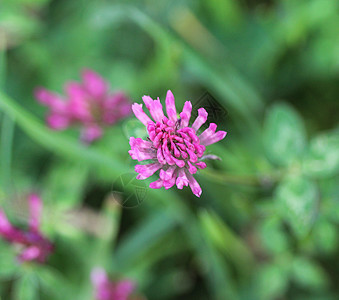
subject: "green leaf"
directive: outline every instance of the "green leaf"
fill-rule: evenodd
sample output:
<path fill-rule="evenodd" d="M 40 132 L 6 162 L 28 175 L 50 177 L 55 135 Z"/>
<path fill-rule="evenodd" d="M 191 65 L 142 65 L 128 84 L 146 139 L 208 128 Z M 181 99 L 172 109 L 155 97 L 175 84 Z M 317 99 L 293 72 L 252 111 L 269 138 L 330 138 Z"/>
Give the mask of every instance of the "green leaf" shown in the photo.
<path fill-rule="evenodd" d="M 130 120 L 126 120 L 123 124 L 123 131 L 127 139 L 129 140 L 130 137 L 136 137 L 140 138 L 145 139 L 148 135 L 146 128 L 139 120 L 135 119 L 128 119 Z"/>
<path fill-rule="evenodd" d="M 339 183 L 338 185 L 339 179 L 339 175 L 332 177 L 325 180 L 319 181 L 319 185 L 321 196 L 322 196 L 321 201 L 322 201 L 321 206 L 322 213 L 325 218 L 337 224 L 339 224 Z"/>
<path fill-rule="evenodd" d="M 149 216 L 122 240 L 117 249 L 114 258 L 119 268 L 121 268 L 128 264 L 132 263 L 146 251 L 156 242 L 159 237 L 164 235 L 175 227 L 177 221 L 171 217 L 169 213 L 165 211 L 161 212 L 156 211 L 155 213 Z"/>
<path fill-rule="evenodd" d="M 224 28 L 228 27 L 227 29 L 231 30 L 238 24 L 243 20 L 243 14 L 241 9 L 240 2 L 233 0 L 212 0 L 204 3 L 219 24 L 220 28 Z"/>
<path fill-rule="evenodd" d="M 38 300 L 39 298 L 39 287 L 36 276 L 33 273 L 29 272 L 27 273 L 26 273 L 16 281 L 14 288 L 14 299 L 12 300 Z"/>
<path fill-rule="evenodd" d="M 258 291 L 258 299 L 265 300 L 277 299 L 284 294 L 288 286 L 288 274 L 287 270 L 280 265 L 275 263 L 265 265 L 258 270 L 260 271 L 256 273 L 256 279 L 257 283 L 256 284 Z"/>
<path fill-rule="evenodd" d="M 326 274 L 321 267 L 314 262 L 306 258 L 300 257 L 294 260 L 292 266 L 292 274 L 294 281 L 304 288 L 315 290 L 325 288 L 328 284 L 328 279 Z"/>
<path fill-rule="evenodd" d="M 289 106 L 285 104 L 277 104 L 269 109 L 264 125 L 264 144 L 269 158 L 276 164 L 285 166 L 289 164 L 294 160 L 300 158 L 304 150 L 306 143 L 306 136 L 303 123 L 299 115 Z"/>
<path fill-rule="evenodd" d="M 40 283 L 43 290 L 45 292 L 49 295 L 53 295 L 53 299 L 65 299 L 69 293 L 69 282 L 64 279 L 59 271 L 50 267 L 46 266 L 37 266 L 39 267 L 35 267 L 37 273 L 36 273 Z"/>
<path fill-rule="evenodd" d="M 206 233 L 206 237 L 218 248 L 231 259 L 236 266 L 242 271 L 246 273 L 253 264 L 253 258 L 251 252 L 247 248 L 247 246 L 227 225 L 217 214 L 211 211 L 204 210 L 199 213 L 199 217 L 202 228 Z"/>
<path fill-rule="evenodd" d="M 19 266 L 17 262 L 16 257 L 12 248 L 11 245 L 5 244 L 5 242 L 0 241 L 0 278 L 7 278 L 11 277 L 16 274 L 19 268 Z"/>
<path fill-rule="evenodd" d="M 314 221 L 317 211 L 317 202 L 318 192 L 315 184 L 307 179 L 302 177 L 290 177 L 284 180 L 278 187 L 275 195 L 278 207 L 278 210 L 281 215 L 289 224 L 299 238 L 303 238 L 310 230 Z"/>
<path fill-rule="evenodd" d="M 339 173 L 339 134 L 333 134 L 325 134 L 318 136 L 311 140 L 310 146 L 308 150 L 307 154 L 303 162 L 303 169 L 304 173 L 310 176 L 319 177 L 323 177 L 332 176 Z"/>
<path fill-rule="evenodd" d="M 289 246 L 289 241 L 287 236 L 282 227 L 281 221 L 278 217 L 274 216 L 266 219 L 259 225 L 259 230 L 260 238 L 263 244 L 267 250 L 271 252 L 276 254 L 285 252 Z"/>
<path fill-rule="evenodd" d="M 7 34 L 7 43 L 10 45 L 15 45 L 30 37 L 31 35 L 39 30 L 39 24 L 36 18 L 33 18 L 27 13 L 18 6 L 18 7 L 11 6 L 7 5 L 2 7 L 0 11 L 0 25 L 4 30 L 5 34 Z"/>
<path fill-rule="evenodd" d="M 326 254 L 330 254 L 335 252 L 337 248 L 338 244 L 338 236 L 336 226 L 335 226 L 331 223 L 325 220 L 319 220 L 316 225 L 314 229 L 313 236 L 314 242 L 316 243 L 317 247 L 322 253 Z"/>
<path fill-rule="evenodd" d="M 44 186 L 48 193 L 49 198 L 54 199 L 58 199 L 57 203 L 58 209 L 68 209 L 73 208 L 77 205 L 82 201 L 82 196 L 88 175 L 88 168 L 82 163 L 72 163 L 68 161 L 64 162 L 64 161 L 57 160 L 55 164 L 51 168 L 49 173 L 45 181 Z"/>

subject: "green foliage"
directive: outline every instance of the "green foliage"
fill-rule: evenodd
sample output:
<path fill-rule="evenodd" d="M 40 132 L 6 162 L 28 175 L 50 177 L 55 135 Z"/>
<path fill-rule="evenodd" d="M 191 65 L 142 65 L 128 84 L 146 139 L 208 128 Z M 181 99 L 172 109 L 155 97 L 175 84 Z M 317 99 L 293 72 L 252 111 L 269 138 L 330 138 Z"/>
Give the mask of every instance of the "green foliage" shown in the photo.
<path fill-rule="evenodd" d="M 302 121 L 295 111 L 290 107 L 281 103 L 280 105 L 276 105 L 269 110 L 264 127 L 264 142 L 268 156 L 269 156 L 275 164 L 285 166 L 296 160 L 299 160 L 304 151 L 306 142 L 305 131 Z"/>
<path fill-rule="evenodd" d="M 279 206 L 278 210 L 281 215 L 291 226 L 297 236 L 304 237 L 310 230 L 316 216 L 318 204 L 317 201 L 317 189 L 314 183 L 302 177 L 289 177 L 280 183 L 276 191 L 276 195 L 277 205 Z"/>
<path fill-rule="evenodd" d="M 2 0 L 0 7 L 0 203 L 16 226 L 25 228 L 28 212 L 23 200 L 28 192 L 38 191 L 44 200 L 42 231 L 54 242 L 55 250 L 46 264 L 20 264 L 16 258 L 19 248 L 0 239 L 0 299 L 25 300 L 93 300 L 93 288 L 90 281 L 90 271 L 97 266 L 102 266 L 115 278 L 130 278 L 138 284 L 137 293 L 150 300 L 170 299 L 253 300 L 297 299 L 335 300 L 339 292 L 336 282 L 338 276 L 339 197 L 338 64 L 339 37 L 338 1 L 322 0 L 237 1 L 233 0 L 190 1 L 154 1 L 14 0 Z M 128 153 L 130 136 L 147 138 L 145 127 L 132 116 L 107 129 L 102 139 L 91 145 L 84 145 L 78 139 L 78 128 L 58 132 L 50 130 L 45 124 L 46 109 L 35 101 L 32 90 L 40 85 L 60 93 L 65 82 L 79 79 L 79 72 L 84 68 L 92 68 L 108 80 L 113 90 L 125 90 L 133 102 L 141 103 L 143 94 L 164 100 L 168 88 L 174 92 L 178 109 L 189 99 L 195 109 L 200 96 L 208 91 L 228 113 L 227 117 L 209 116 L 209 120 L 228 132 L 225 140 L 207 148 L 208 154 L 218 155 L 222 161 L 208 161 L 206 169 L 199 171 L 197 178 L 203 189 L 201 198 L 194 197 L 189 189 L 153 190 L 148 188 L 149 180 L 123 185 L 121 193 L 112 193 L 116 181 L 134 174 L 134 164 Z M 145 191 L 145 197 L 136 207 L 127 207 L 126 202 L 138 187 Z"/>
<path fill-rule="evenodd" d="M 11 248 L 7 245 L 2 242 L 0 244 L 0 251 L 1 249 L 0 256 L 0 280 L 7 279 L 15 275 L 19 268 L 19 267 L 18 263 L 17 263 L 13 252 Z"/>
<path fill-rule="evenodd" d="M 304 160 L 303 165 L 305 174 L 319 178 L 332 176 L 338 173 L 339 169 L 339 138 L 338 133 L 329 133 L 317 136 L 311 140 L 309 149 L 307 154 Z"/>
<path fill-rule="evenodd" d="M 277 216 L 267 218 L 260 224 L 258 228 L 260 236 L 260 239 L 263 245 L 269 252 L 273 254 L 277 254 L 286 252 L 289 248 L 289 241 L 287 236 L 283 229 L 281 218 Z"/>
<path fill-rule="evenodd" d="M 132 136 L 135 137 L 139 137 L 143 139 L 146 139 L 147 137 L 147 131 L 145 127 L 139 120 L 135 119 L 128 119 L 130 120 L 126 120 L 123 124 L 123 131 L 128 141 L 130 139 L 128 138 Z"/>
<path fill-rule="evenodd" d="M 38 298 L 38 285 L 36 278 L 33 274 L 27 273 L 17 280 L 15 286 L 14 291 L 14 299 L 19 300 L 34 300 Z"/>
<path fill-rule="evenodd" d="M 326 275 L 320 266 L 306 258 L 300 258 L 296 257 L 293 262 L 292 267 L 292 278 L 301 286 L 305 288 L 314 290 L 321 289 L 325 288 L 327 286 L 328 282 Z"/>
<path fill-rule="evenodd" d="M 270 263 L 272 264 L 262 266 L 257 275 L 257 279 L 258 293 L 259 299 L 274 299 L 280 297 L 284 294 L 287 289 L 288 285 L 288 272 L 285 267 L 278 263 Z"/>

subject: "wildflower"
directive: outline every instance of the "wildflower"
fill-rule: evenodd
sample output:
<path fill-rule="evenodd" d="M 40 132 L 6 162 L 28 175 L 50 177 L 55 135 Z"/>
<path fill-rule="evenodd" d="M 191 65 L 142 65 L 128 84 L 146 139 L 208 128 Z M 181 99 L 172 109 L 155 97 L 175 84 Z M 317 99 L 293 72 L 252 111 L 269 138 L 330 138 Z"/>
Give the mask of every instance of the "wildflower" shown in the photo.
<path fill-rule="evenodd" d="M 200 186 L 193 176 L 198 170 L 206 168 L 204 153 L 208 145 L 215 143 L 223 139 L 226 135 L 225 131 L 216 131 L 217 125 L 212 122 L 206 130 L 199 134 L 197 133 L 201 126 L 206 122 L 208 114 L 204 108 L 198 108 L 198 116 L 190 127 L 189 124 L 192 109 L 192 105 L 190 101 L 185 102 L 183 109 L 178 118 L 173 93 L 169 90 L 166 96 L 166 106 L 167 118 L 164 114 L 162 105 L 159 99 L 155 100 L 148 96 L 142 98 L 154 121 L 143 111 L 142 104 L 133 103 L 132 108 L 135 115 L 146 127 L 149 135 L 148 140 L 143 140 L 140 138 L 130 137 L 130 143 L 131 149 L 129 152 L 132 158 L 139 161 L 150 160 L 151 163 L 136 165 L 135 170 L 138 174 L 136 178 L 142 180 L 151 176 L 159 170 L 159 179 L 150 184 L 150 188 L 159 188 L 164 187 L 168 189 L 175 185 L 180 189 L 189 185 L 194 195 L 200 197 L 202 190 Z"/>
<path fill-rule="evenodd" d="M 91 272 L 91 277 L 92 283 L 95 289 L 95 296 L 96 300 L 129 300 L 131 296 L 135 289 L 135 285 L 132 281 L 128 280 L 116 281 L 111 281 L 108 277 L 106 272 L 101 268 L 96 268 Z"/>
<path fill-rule="evenodd" d="M 90 143 L 102 136 L 104 127 L 112 125 L 131 114 L 130 103 L 126 95 L 122 92 L 109 93 L 108 84 L 100 75 L 91 70 L 84 70 L 82 73 L 82 82 L 68 82 L 65 86 L 65 98 L 59 95 L 51 92 L 43 88 L 37 88 L 35 91 L 35 96 L 39 102 L 47 106 L 50 110 L 47 119 L 48 126 L 55 130 L 63 130 L 73 125 L 82 125 L 81 138 L 85 143 Z"/>
<path fill-rule="evenodd" d="M 3 210 L 0 207 L 0 237 L 12 244 L 20 246 L 20 252 L 17 259 L 21 262 L 29 261 L 33 261 L 41 263 L 44 263 L 53 250 L 53 245 L 48 239 L 44 237 L 40 231 L 40 220 L 42 209 L 42 203 L 40 197 L 35 194 L 31 194 L 28 199 L 29 203 L 30 215 L 28 230 L 22 230 L 13 226 L 8 220 Z"/>

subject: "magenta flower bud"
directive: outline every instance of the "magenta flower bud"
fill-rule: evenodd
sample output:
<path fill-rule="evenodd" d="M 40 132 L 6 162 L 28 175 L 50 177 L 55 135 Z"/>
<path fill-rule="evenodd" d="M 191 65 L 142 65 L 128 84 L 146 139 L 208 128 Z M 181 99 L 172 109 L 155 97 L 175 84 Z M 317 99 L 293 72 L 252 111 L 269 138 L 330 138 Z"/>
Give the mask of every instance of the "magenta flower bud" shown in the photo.
<path fill-rule="evenodd" d="M 117 281 L 113 281 L 108 278 L 107 274 L 104 269 L 100 268 L 94 268 L 91 274 L 91 280 L 95 290 L 95 300 L 129 300 L 131 296 L 135 289 L 135 285 L 132 281 L 128 280 Z"/>
<path fill-rule="evenodd" d="M 42 104 L 49 108 L 49 113 L 47 117 L 47 123 L 49 127 L 55 130 L 63 130 L 73 125 L 80 125 L 81 129 L 81 139 L 86 143 L 90 143 L 102 137 L 104 128 L 112 125 L 131 114 L 131 105 L 125 93 L 118 91 L 114 93 L 110 93 L 108 83 L 98 74 L 91 70 L 84 70 L 82 73 L 82 82 L 68 82 L 65 86 L 65 96 L 63 97 L 57 94 L 51 92 L 43 88 L 37 88 L 34 93 L 37 100 Z"/>
<path fill-rule="evenodd" d="M 202 161 L 206 147 L 223 139 L 226 135 L 225 131 L 216 131 L 217 125 L 212 122 L 206 130 L 198 134 L 199 129 L 207 120 L 208 114 L 204 108 L 198 109 L 198 116 L 190 128 L 189 124 L 192 110 L 192 105 L 190 101 L 186 101 L 178 119 L 174 97 L 170 89 L 166 96 L 166 106 L 167 118 L 164 114 L 162 105 L 159 99 L 155 100 L 148 96 L 142 97 L 146 107 L 152 116 L 153 120 L 143 111 L 142 104 L 133 103 L 132 108 L 135 115 L 146 127 L 149 135 L 148 140 L 143 140 L 140 138 L 130 137 L 130 143 L 131 149 L 129 153 L 133 159 L 140 161 L 150 160 L 150 164 L 136 165 L 135 170 L 138 173 L 137 178 L 142 180 L 147 178 L 159 171 L 159 179 L 151 183 L 150 187 L 155 189 L 163 187 L 168 189 L 176 185 L 178 189 L 182 189 L 184 185 L 190 187 L 195 196 L 200 197 L 202 190 L 200 186 L 193 176 L 199 169 L 203 169 L 207 167 L 206 163 Z"/>
<path fill-rule="evenodd" d="M 22 249 L 18 255 L 18 259 L 20 262 L 33 261 L 40 263 L 44 263 L 53 250 L 53 244 L 45 237 L 44 237 L 40 230 L 40 221 L 42 210 L 42 202 L 39 196 L 35 194 L 31 194 L 28 199 L 30 212 L 29 225 L 27 230 L 22 230 L 15 227 L 9 222 L 4 211 L 0 207 L 0 237 L 1 237 L 10 243 L 16 245 L 20 245 Z"/>

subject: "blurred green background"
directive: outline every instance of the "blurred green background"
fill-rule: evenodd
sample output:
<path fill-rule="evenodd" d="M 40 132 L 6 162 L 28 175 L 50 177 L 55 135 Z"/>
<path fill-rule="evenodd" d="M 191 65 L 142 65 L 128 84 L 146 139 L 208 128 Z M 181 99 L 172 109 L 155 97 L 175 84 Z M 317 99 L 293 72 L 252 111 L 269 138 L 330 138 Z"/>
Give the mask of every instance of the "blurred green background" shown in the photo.
<path fill-rule="evenodd" d="M 0 140 L 1 204 L 15 220 L 24 220 L 26 215 L 22 208 L 22 195 L 33 189 L 39 191 L 44 201 L 44 231 L 55 243 L 56 249 L 46 265 L 17 265 L 14 257 L 15 249 L 0 240 L 0 296 L 1 300 L 62 299 L 94 299 L 89 274 L 94 266 L 101 265 L 112 275 L 135 280 L 138 285 L 138 293 L 151 300 L 169 299 L 264 300 L 278 299 L 313 300 L 339 299 L 339 126 L 339 2 L 332 0 L 190 0 L 171 1 L 157 0 L 104 1 L 94 0 L 0 0 L 0 38 L 1 64 L 0 83 L 1 135 Z M 180 109 L 186 99 L 195 103 L 207 90 L 229 114 L 217 125 L 228 133 L 226 139 L 207 149 L 223 159 L 196 175 L 203 190 L 202 198 L 196 198 L 189 189 L 154 190 L 146 189 L 141 203 L 121 204 L 136 191 L 133 184 L 118 187 L 123 191 L 119 204 L 111 193 L 120 177 L 133 173 L 135 164 L 129 156 L 128 137 L 138 130 L 132 117 L 107 130 L 104 138 L 89 147 L 78 142 L 77 129 L 60 133 L 48 130 L 44 122 L 45 108 L 39 105 L 33 97 L 33 89 L 39 85 L 62 93 L 62 85 L 69 80 L 79 80 L 79 72 L 85 67 L 94 69 L 109 81 L 112 89 L 124 89 L 133 101 L 140 103 L 144 94 L 163 99 L 170 88 Z"/>

